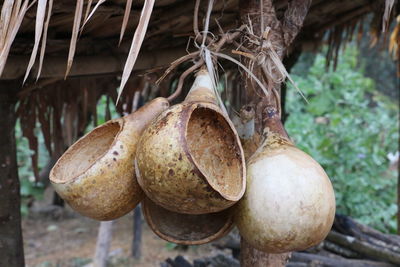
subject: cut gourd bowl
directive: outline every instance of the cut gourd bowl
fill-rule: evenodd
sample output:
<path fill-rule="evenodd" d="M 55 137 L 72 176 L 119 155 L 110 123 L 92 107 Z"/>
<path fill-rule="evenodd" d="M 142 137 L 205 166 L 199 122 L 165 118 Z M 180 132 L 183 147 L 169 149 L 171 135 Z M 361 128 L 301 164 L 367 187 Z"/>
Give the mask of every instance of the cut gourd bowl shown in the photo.
<path fill-rule="evenodd" d="M 50 173 L 50 180 L 56 191 L 73 209 L 85 216 L 99 220 L 112 220 L 122 216 L 132 210 L 142 199 L 144 195 L 136 179 L 133 161 L 139 137 L 147 125 L 164 110 L 168 108 L 168 101 L 163 98 L 156 98 L 132 114 L 118 119 L 112 120 L 94 129 L 71 146 L 58 160 Z"/>
<path fill-rule="evenodd" d="M 190 245 L 198 245 L 208 243 L 224 236 L 233 228 L 233 217 L 230 209 L 225 210 L 217 213 L 213 213 L 196 215 L 176 213 L 163 208 L 155 204 L 149 199 L 146 197 L 142 203 L 144 217 L 152 230 L 161 238 L 167 241 L 179 244 Z"/>
<path fill-rule="evenodd" d="M 195 81 L 188 95 L 183 103 L 174 106 L 165 111 L 147 127 L 140 139 L 135 161 L 138 181 L 148 197 L 159 206 L 174 212 L 189 214 L 201 214 L 217 212 L 225 209 L 231 206 L 243 196 L 245 189 L 245 167 L 244 156 L 240 140 L 232 123 L 227 116 L 218 106 L 216 96 L 213 90 L 210 76 L 203 70 L 198 73 Z"/>

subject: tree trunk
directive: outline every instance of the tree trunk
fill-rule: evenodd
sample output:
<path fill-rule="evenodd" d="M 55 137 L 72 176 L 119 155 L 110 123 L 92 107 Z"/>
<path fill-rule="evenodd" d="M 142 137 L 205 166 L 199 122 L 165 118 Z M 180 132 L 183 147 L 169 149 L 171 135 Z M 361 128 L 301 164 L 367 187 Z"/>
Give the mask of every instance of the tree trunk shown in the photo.
<path fill-rule="evenodd" d="M 274 267 L 285 266 L 286 263 L 290 255 L 289 253 L 277 254 L 269 254 L 258 250 L 252 247 L 243 239 L 241 239 L 241 253 L 240 251 L 241 259 L 241 267 L 249 267 L 247 266 L 255 267 L 265 267 L 269 266 Z"/>
<path fill-rule="evenodd" d="M 276 15 L 273 0 L 239 0 L 239 7 L 242 24 L 246 24 L 252 33 L 242 40 L 242 45 L 246 49 L 247 53 L 251 53 L 253 58 L 248 58 L 242 61 L 264 85 L 270 91 L 267 97 L 249 77 L 243 77 L 244 88 L 250 105 L 254 107 L 255 111 L 255 126 L 256 134 L 261 135 L 264 127 L 262 115 L 266 106 L 273 104 L 278 108 L 277 104 L 282 105 L 280 98 L 275 99 L 275 93 L 280 96 L 282 83 L 284 76 L 274 60 L 272 60 L 272 56 L 280 58 L 281 63 L 288 48 L 293 41 L 300 30 L 311 3 L 311 0 L 301 0 L 289 1 L 287 9 L 284 14 L 283 18 L 279 19 Z M 248 267 L 265 266 L 272 266 L 274 267 L 285 266 L 287 260 L 290 256 L 290 253 L 276 254 L 270 254 L 257 250 L 249 245 L 246 241 L 242 239 L 241 244 L 241 266 Z M 257 148 L 261 139 L 256 140 L 254 136 L 252 141 Z"/>
<path fill-rule="evenodd" d="M 15 125 L 16 117 L 15 113 L 16 95 L 16 88 L 20 84 L 15 81 L 9 82 L 1 81 L 0 84 L 0 171 L 0 266 L 11 266 L 15 267 L 24 266 L 24 259 L 22 235 L 21 225 L 20 202 L 20 187 L 17 168 L 15 132 Z"/>

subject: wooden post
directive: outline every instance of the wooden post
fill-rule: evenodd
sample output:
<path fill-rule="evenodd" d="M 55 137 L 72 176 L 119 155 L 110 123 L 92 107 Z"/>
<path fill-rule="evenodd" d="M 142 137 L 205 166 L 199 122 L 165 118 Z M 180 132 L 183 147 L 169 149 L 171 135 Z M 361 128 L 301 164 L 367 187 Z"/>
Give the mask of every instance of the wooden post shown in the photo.
<path fill-rule="evenodd" d="M 262 44 L 262 49 L 259 45 L 244 39 L 242 45 L 250 51 L 255 51 L 254 57 L 258 57 L 257 53 L 266 52 L 264 55 L 268 55 L 268 49 L 273 48 L 275 53 L 279 58 L 282 61 L 287 49 L 295 38 L 301 28 L 306 15 L 311 4 L 311 0 L 297 0 L 289 1 L 287 9 L 282 19 L 278 19 L 276 15 L 273 0 L 239 0 L 239 7 L 242 24 L 248 25 L 252 30 L 254 34 L 261 37 L 257 40 L 269 43 L 268 45 Z M 276 254 L 270 254 L 257 250 L 250 246 L 242 237 L 241 244 L 241 266 L 246 267 L 276 267 L 285 266 L 287 260 L 290 256 L 290 253 Z M 243 63 L 249 66 L 252 63 L 252 71 L 263 84 L 270 90 L 276 90 L 280 95 L 281 91 L 282 76 L 277 67 L 269 57 L 264 62 L 250 62 L 248 58 Z M 243 78 L 244 83 L 243 88 L 246 92 L 249 102 L 255 109 L 255 129 L 259 136 L 263 128 L 261 114 L 267 104 L 275 101 L 271 92 L 269 97 L 261 97 L 263 94 L 247 76 Z M 272 71 L 267 76 L 265 72 L 266 67 Z M 257 146 L 259 141 L 253 138 L 252 142 Z M 265 66 L 272 63 L 273 65 Z"/>
<path fill-rule="evenodd" d="M 16 115 L 15 110 L 17 88 L 21 85 L 16 81 L 1 81 L 0 84 L 0 266 L 10 266 L 17 267 L 24 266 L 24 257 L 21 225 L 20 202 L 20 187 L 17 169 L 15 130 Z"/>
<path fill-rule="evenodd" d="M 104 221 L 100 223 L 96 246 L 95 257 L 94 255 L 93 266 L 96 267 L 106 267 L 107 263 L 108 255 L 112 237 L 112 230 L 113 222 L 115 221 Z"/>
<path fill-rule="evenodd" d="M 141 257 L 141 253 L 142 233 L 142 219 L 141 206 L 140 204 L 135 208 L 133 216 L 133 233 L 132 250 L 132 254 L 133 258 L 138 259 L 142 258 Z"/>

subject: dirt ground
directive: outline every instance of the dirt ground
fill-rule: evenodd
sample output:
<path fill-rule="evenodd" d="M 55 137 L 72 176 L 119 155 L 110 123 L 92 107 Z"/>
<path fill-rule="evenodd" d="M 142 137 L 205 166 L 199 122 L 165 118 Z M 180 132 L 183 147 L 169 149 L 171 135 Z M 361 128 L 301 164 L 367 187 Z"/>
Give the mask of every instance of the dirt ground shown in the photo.
<path fill-rule="evenodd" d="M 85 266 L 89 263 L 94 254 L 99 224 L 97 221 L 84 217 L 69 209 L 49 209 L 47 201 L 44 201 L 35 205 L 28 217 L 23 219 L 24 248 L 26 264 L 27 267 L 76 267 Z M 113 228 L 113 235 L 110 253 L 110 266 L 140 266 L 145 267 L 158 266 L 169 257 L 174 258 L 178 255 L 183 255 L 189 260 L 214 255 L 222 252 L 210 244 L 199 246 L 191 246 L 186 249 L 178 247 L 161 239 L 152 232 L 145 222 L 143 222 L 142 251 L 142 256 L 140 260 L 134 260 L 130 257 L 131 246 L 133 235 L 133 211 L 125 216 L 115 221 Z"/>

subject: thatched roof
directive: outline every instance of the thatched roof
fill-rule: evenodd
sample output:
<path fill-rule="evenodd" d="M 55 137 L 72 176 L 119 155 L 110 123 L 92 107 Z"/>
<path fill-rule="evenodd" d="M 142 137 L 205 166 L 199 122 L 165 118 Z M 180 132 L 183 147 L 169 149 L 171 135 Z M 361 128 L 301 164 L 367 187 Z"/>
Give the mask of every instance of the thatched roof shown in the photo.
<path fill-rule="evenodd" d="M 74 19 L 79 21 L 78 3 L 83 3 L 80 27 L 98 2 L 100 4 L 83 28 L 78 38 L 75 54 L 75 63 L 69 75 L 117 73 L 121 72 L 131 44 L 133 34 L 137 26 L 144 1 L 115 0 L 101 1 L 97 0 L 75 1 L 58 0 L 53 3 L 47 34 L 44 62 L 45 62 L 41 77 L 59 77 L 65 74 L 71 41 L 71 35 L 74 23 Z M 167 64 L 176 58 L 186 53 L 186 48 L 189 36 L 193 36 L 192 25 L 193 21 L 194 1 L 178 0 L 156 0 L 139 59 L 136 65 L 135 69 L 147 69 L 159 65 Z M 331 31 L 330 43 L 334 49 L 346 36 L 342 33 L 346 31 L 352 36 L 355 25 L 359 22 L 368 14 L 374 14 L 374 20 L 375 35 L 379 37 L 382 27 L 382 23 L 385 10 L 385 0 L 354 0 L 350 1 L 338 0 L 314 0 L 305 21 L 304 26 L 296 44 L 301 44 L 308 47 L 318 46 L 327 31 Z M 47 10 L 52 0 L 40 0 L 32 5 L 23 17 L 22 26 L 16 28 L 18 34 L 12 43 L 8 63 L 2 76 L 3 79 L 13 79 L 25 74 L 26 68 L 35 41 L 35 27 L 37 27 L 37 3 L 47 3 Z M 224 1 L 215 1 L 210 26 L 211 32 L 218 33 L 218 28 L 215 19 L 225 31 L 237 27 L 239 15 L 238 0 L 226 0 Z M 123 39 L 119 47 L 121 30 L 128 2 L 132 3 L 130 14 Z M 287 6 L 288 0 L 275 0 L 275 6 L 278 17 L 282 15 Z M 205 12 L 207 6 L 206 1 L 202 1 L 200 15 Z M 44 11 L 42 19 L 45 30 L 48 10 Z M 6 57 L 7 51 L 2 51 L 2 56 Z M 34 66 L 34 74 L 39 66 Z M 11 1 L 5 0 L 3 6 Z M 2 36 L 6 33 L 2 27 Z M 41 47 L 37 48 L 39 56 Z M 396 1 L 388 0 L 388 4 Z M 21 3 L 25 1 L 14 1 Z"/>

